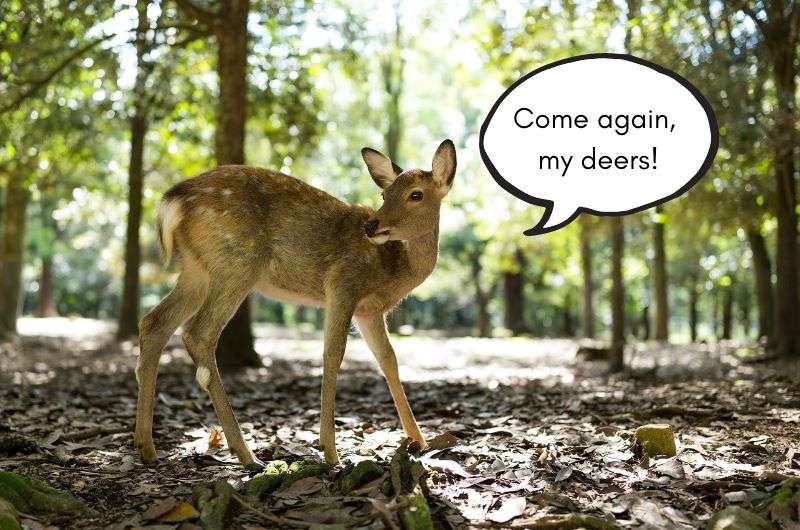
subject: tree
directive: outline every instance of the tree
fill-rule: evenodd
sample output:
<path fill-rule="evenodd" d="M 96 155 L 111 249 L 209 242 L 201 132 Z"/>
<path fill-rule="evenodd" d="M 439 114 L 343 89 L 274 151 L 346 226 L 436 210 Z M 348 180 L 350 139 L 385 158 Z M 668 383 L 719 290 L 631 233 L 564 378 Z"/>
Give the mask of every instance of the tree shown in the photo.
<path fill-rule="evenodd" d="M 624 367 L 625 323 L 625 301 L 623 265 L 624 247 L 624 223 L 621 217 L 615 216 L 610 220 L 612 253 L 611 260 L 611 277 L 612 281 L 611 300 L 612 331 L 611 336 L 610 361 L 609 368 L 611 372 L 620 372 Z"/>
<path fill-rule="evenodd" d="M 524 314 L 524 274 L 526 263 L 525 257 L 521 249 L 518 247 L 514 250 L 512 265 L 506 270 L 502 274 L 504 305 L 504 326 L 511 331 L 513 335 L 519 335 L 525 333 L 527 330 Z"/>
<path fill-rule="evenodd" d="M 653 224 L 653 248 L 654 252 L 653 263 L 653 295 L 655 307 L 654 322 L 654 339 L 658 341 L 665 341 L 669 340 L 668 324 L 669 326 L 667 263 L 665 237 L 666 216 L 662 207 L 658 206 L 655 211 L 655 216 Z"/>
<path fill-rule="evenodd" d="M 130 153 L 128 169 L 128 210 L 125 245 L 125 269 L 123 279 L 123 289 L 119 315 L 117 337 L 123 340 L 138 334 L 139 304 L 139 271 L 141 259 L 140 238 L 140 228 L 142 216 L 142 201 L 143 193 L 145 140 L 155 101 L 151 94 L 153 89 L 147 90 L 155 64 L 149 56 L 156 46 L 156 30 L 152 28 L 148 15 L 149 0 L 137 0 L 136 6 L 138 21 L 135 33 L 135 42 L 137 63 L 136 77 L 132 93 L 132 111 L 130 117 Z M 161 15 L 165 13 L 162 8 Z"/>
<path fill-rule="evenodd" d="M 176 0 L 184 15 L 214 34 L 217 41 L 217 67 L 219 94 L 217 109 L 216 156 L 218 164 L 245 164 L 245 128 L 247 117 L 247 72 L 248 38 L 247 21 L 250 8 L 250 0 L 222 0 L 218 11 L 212 11 L 189 0 Z M 262 365 L 260 359 L 255 351 L 250 319 L 250 302 L 248 298 L 240 306 L 221 334 L 216 351 L 217 362 L 220 367 L 238 368 Z"/>
<path fill-rule="evenodd" d="M 41 96 L 45 89 L 59 83 L 66 83 L 65 76 L 75 76 L 75 62 L 91 54 L 103 56 L 95 49 L 112 35 L 89 31 L 95 23 L 110 14 L 112 6 L 102 6 L 87 15 L 88 0 L 51 6 L 40 3 L 12 3 L 5 14 L 0 35 L 0 97 L 0 114 L 3 118 L 0 122 L 0 177 L 6 185 L 2 210 L 2 240 L 0 244 L 0 318 L 0 337 L 16 334 L 16 321 L 20 300 L 27 209 L 30 201 L 30 187 L 39 164 L 39 153 L 43 151 L 54 130 L 64 125 L 65 119 L 73 118 L 79 113 L 57 108 L 52 94 Z M 85 87 L 88 76 L 69 79 L 72 86 Z M 50 99 L 48 104 L 40 105 L 42 99 Z M 87 129 L 84 122 L 78 131 Z"/>
<path fill-rule="evenodd" d="M 799 72 L 797 62 L 797 50 L 800 39 L 800 3 L 795 0 L 763 0 L 752 6 L 742 1 L 737 1 L 737 5 L 753 21 L 761 35 L 770 67 L 776 95 L 772 136 L 775 206 L 775 213 L 778 223 L 776 246 L 776 265 L 775 348 L 780 355 L 800 356 L 800 318 L 797 311 L 800 306 L 800 290 L 798 286 L 797 196 L 795 170 L 797 113 L 796 104 L 797 76 Z"/>
<path fill-rule="evenodd" d="M 591 221 L 587 215 L 582 215 L 579 220 L 580 224 L 580 242 L 581 264 L 583 281 L 582 300 L 582 314 L 583 336 L 587 338 L 594 338 L 595 331 L 594 298 L 594 284 L 592 260 L 592 252 L 591 245 L 592 229 L 590 225 Z"/>

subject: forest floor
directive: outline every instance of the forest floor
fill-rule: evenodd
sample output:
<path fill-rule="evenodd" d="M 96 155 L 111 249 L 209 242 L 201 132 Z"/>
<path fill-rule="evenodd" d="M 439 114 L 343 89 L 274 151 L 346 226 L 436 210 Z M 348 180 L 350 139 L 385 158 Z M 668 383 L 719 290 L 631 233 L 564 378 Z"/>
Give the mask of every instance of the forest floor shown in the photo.
<path fill-rule="evenodd" d="M 638 345 L 627 353 L 633 369 L 620 376 L 603 376 L 603 363 L 576 359 L 576 341 L 552 339 L 421 338 L 395 338 L 402 378 L 424 434 L 437 448 L 412 457 L 428 472 L 420 481 L 436 528 L 700 528 L 718 510 L 735 505 L 765 514 L 780 528 L 798 528 L 798 509 L 775 509 L 775 494 L 800 473 L 800 367 L 795 363 L 743 363 L 751 349 L 734 347 Z M 110 326 L 95 321 L 22 319 L 22 342 L 0 354 L 0 434 L 17 433 L 32 443 L 0 453 L 0 470 L 26 474 L 73 493 L 94 511 L 80 515 L 22 515 L 27 528 L 124 528 L 191 529 L 200 524 L 189 504 L 195 487 L 223 479 L 242 492 L 250 478 L 226 450 L 208 396 L 196 385 L 186 352 L 174 336 L 162 360 L 155 415 L 156 464 L 144 466 L 134 453 L 131 433 L 136 408 L 135 347 L 112 342 Z M 362 340 L 351 336 L 337 389 L 337 443 L 344 465 L 371 459 L 388 473 L 347 492 L 340 487 L 344 466 L 311 476 L 242 505 L 227 525 L 231 528 L 401 528 L 401 505 L 388 494 L 384 484 L 402 437 L 389 392 Z M 320 460 L 316 447 L 322 346 L 317 334 L 300 336 L 284 330 L 262 329 L 257 345 L 266 367 L 223 377 L 249 444 L 263 461 Z M 677 433 L 677 457 L 641 458 L 631 449 L 634 429 L 648 423 L 669 423 Z M 560 513 L 573 518 L 546 518 Z"/>

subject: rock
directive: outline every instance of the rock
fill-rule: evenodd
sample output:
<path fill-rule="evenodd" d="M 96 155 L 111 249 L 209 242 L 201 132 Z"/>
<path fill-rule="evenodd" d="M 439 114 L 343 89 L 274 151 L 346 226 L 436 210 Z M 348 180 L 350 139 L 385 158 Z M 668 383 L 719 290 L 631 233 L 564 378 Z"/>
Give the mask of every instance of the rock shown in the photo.
<path fill-rule="evenodd" d="M 768 521 L 759 515 L 755 513 L 739 507 L 728 507 L 712 516 L 707 525 L 705 530 L 774 530 L 774 526 Z"/>
<path fill-rule="evenodd" d="M 232 516 L 235 508 L 239 505 L 236 503 L 232 502 L 234 491 L 231 485 L 224 480 L 218 480 L 211 484 L 203 484 L 196 486 L 193 492 L 193 505 L 199 509 L 199 514 L 201 525 L 205 530 L 224 530 L 229 527 L 228 523 Z"/>
<path fill-rule="evenodd" d="M 68 493 L 51 487 L 39 480 L 11 472 L 0 472 L 0 499 L 4 499 L 14 506 L 17 511 L 32 514 L 82 514 L 90 511 L 80 500 Z"/>
<path fill-rule="evenodd" d="M 651 424 L 638 427 L 635 432 L 634 451 L 639 456 L 646 455 L 650 457 L 661 456 L 675 457 L 677 452 L 674 433 L 671 426 L 667 424 Z"/>
<path fill-rule="evenodd" d="M 337 478 L 336 483 L 340 491 L 344 493 L 348 493 L 369 482 L 380 477 L 384 474 L 383 468 L 373 461 L 369 460 L 364 460 L 355 465 L 348 471 L 344 472 Z"/>

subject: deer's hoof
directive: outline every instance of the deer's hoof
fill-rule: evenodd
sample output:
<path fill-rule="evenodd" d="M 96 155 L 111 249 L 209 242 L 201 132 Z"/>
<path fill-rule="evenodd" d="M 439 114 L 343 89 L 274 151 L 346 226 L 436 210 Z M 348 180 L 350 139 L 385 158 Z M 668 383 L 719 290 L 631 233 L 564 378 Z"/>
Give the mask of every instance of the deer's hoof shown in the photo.
<path fill-rule="evenodd" d="M 157 456 L 155 448 L 152 442 L 148 443 L 136 444 L 141 460 L 146 464 L 151 464 L 157 460 Z"/>
<path fill-rule="evenodd" d="M 266 465 L 262 461 L 254 457 L 252 461 L 244 465 L 246 470 L 251 473 L 258 473 L 266 469 Z"/>

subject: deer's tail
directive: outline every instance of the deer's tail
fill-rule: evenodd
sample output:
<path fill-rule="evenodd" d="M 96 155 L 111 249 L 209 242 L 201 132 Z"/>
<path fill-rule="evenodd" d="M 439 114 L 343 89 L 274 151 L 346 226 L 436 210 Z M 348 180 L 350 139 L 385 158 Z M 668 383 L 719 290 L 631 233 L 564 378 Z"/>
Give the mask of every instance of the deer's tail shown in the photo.
<path fill-rule="evenodd" d="M 174 239 L 173 235 L 183 216 L 181 200 L 175 198 L 164 198 L 159 203 L 157 209 L 157 228 L 162 256 L 166 265 L 169 265 L 173 253 Z"/>

